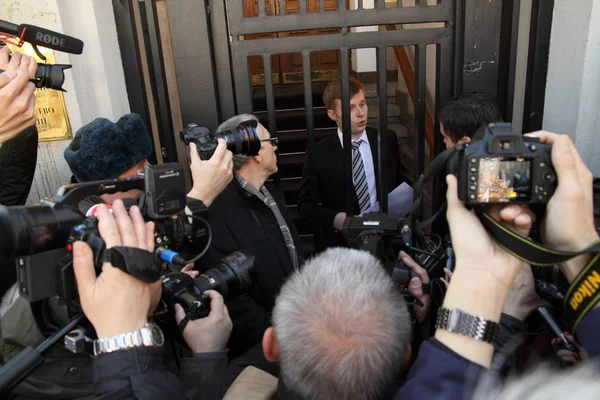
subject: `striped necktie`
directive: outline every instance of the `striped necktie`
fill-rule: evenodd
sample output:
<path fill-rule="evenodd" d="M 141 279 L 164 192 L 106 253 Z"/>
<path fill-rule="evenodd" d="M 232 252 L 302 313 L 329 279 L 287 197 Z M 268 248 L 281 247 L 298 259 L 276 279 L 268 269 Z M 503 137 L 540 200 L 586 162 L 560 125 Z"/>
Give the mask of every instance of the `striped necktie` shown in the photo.
<path fill-rule="evenodd" d="M 364 165 L 359 148 L 363 141 L 362 139 L 357 141 L 352 141 L 352 161 L 353 181 L 361 214 L 364 213 L 370 206 L 370 201 Z"/>

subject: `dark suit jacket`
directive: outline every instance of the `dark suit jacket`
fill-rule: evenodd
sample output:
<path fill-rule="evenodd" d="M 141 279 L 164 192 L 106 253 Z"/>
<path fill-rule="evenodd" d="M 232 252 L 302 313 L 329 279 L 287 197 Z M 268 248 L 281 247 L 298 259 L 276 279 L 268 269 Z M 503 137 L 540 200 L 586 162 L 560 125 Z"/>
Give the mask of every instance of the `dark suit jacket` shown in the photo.
<path fill-rule="evenodd" d="M 317 187 L 312 189 L 309 172 L 309 158 L 304 165 L 303 178 L 298 201 L 298 213 L 312 224 L 315 217 L 320 230 L 320 243 L 315 244 L 317 250 L 322 250 L 328 247 L 345 246 L 346 242 L 340 233 L 333 230 L 333 221 L 337 213 L 346 211 L 346 186 L 345 182 L 343 149 L 340 143 L 338 134 L 323 139 L 315 145 L 314 154 L 308 154 L 316 159 L 316 165 Z M 400 171 L 400 164 L 397 140 L 394 131 L 389 131 L 387 137 L 387 144 L 388 156 L 387 161 L 388 191 L 392 190 L 406 179 Z M 372 152 L 375 171 L 375 179 L 378 179 L 377 129 L 367 127 L 366 131 Z M 311 190 L 316 190 L 320 204 L 314 216 L 311 201 Z M 354 215 L 359 215 L 360 211 L 354 188 L 352 185 L 351 192 L 353 199 Z M 381 199 L 380 187 L 376 196 Z"/>
<path fill-rule="evenodd" d="M 217 197 L 208 210 L 210 224 L 212 229 L 212 245 L 203 261 L 203 267 L 214 266 L 222 258 L 237 250 L 244 249 L 250 250 L 255 256 L 255 270 L 254 285 L 247 294 L 227 300 L 226 304 L 233 322 L 233 330 L 229 344 L 230 357 L 236 356 L 261 340 L 264 332 L 271 323 L 271 313 L 277 294 L 284 281 L 293 271 L 293 265 L 284 239 L 276 219 L 270 208 L 254 196 L 249 196 L 234 178 L 223 192 Z M 273 188 L 268 188 L 275 200 L 291 231 L 298 250 L 300 251 L 298 237 L 295 227 L 288 215 L 285 201 L 281 193 Z"/>

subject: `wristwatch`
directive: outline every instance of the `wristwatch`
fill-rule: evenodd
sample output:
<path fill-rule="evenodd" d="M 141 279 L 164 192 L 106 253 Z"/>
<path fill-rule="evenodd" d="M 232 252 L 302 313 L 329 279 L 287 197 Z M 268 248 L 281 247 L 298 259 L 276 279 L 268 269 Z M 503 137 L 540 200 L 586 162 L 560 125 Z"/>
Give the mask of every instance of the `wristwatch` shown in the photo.
<path fill-rule="evenodd" d="M 153 323 L 147 323 L 140 329 L 132 332 L 120 334 L 105 338 L 94 340 L 93 344 L 94 354 L 97 356 L 101 354 L 138 347 L 161 347 L 164 343 L 164 336 L 162 331 L 159 326 Z"/>
<path fill-rule="evenodd" d="M 458 309 L 448 308 L 439 308 L 435 328 L 441 329 L 456 333 L 478 340 L 493 344 L 495 340 L 499 327 L 498 323 L 486 319 L 480 316 L 462 311 Z"/>

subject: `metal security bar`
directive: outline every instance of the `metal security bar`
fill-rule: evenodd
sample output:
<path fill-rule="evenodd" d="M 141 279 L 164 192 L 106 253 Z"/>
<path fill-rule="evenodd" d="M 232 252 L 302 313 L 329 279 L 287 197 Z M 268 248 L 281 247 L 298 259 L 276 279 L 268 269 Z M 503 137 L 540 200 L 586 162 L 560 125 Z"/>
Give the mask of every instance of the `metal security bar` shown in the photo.
<path fill-rule="evenodd" d="M 342 117 L 346 187 L 352 187 L 349 77 L 350 77 L 350 51 L 354 49 L 375 48 L 377 52 L 377 88 L 379 101 L 378 130 L 383 133 L 387 132 L 387 71 L 386 48 L 396 46 L 415 46 L 415 109 L 413 154 L 414 158 L 413 173 L 415 178 L 424 171 L 425 162 L 426 72 L 426 46 L 432 44 L 436 46 L 436 117 L 442 103 L 454 94 L 456 77 L 460 76 L 460 72 L 454 72 L 458 64 L 455 59 L 455 45 L 461 41 L 455 37 L 457 30 L 457 10 L 461 9 L 461 0 L 444 0 L 433 6 L 427 6 L 427 0 L 419 0 L 415 7 L 403 7 L 400 0 L 397 7 L 385 8 L 385 0 L 376 0 L 375 9 L 365 9 L 362 1 L 358 1 L 358 10 L 347 10 L 345 0 L 338 0 L 336 11 L 324 11 L 324 0 L 319 0 L 319 12 L 307 12 L 307 0 L 299 0 L 297 14 L 286 14 L 285 1 L 276 0 L 280 5 L 280 15 L 266 15 L 266 0 L 258 0 L 258 17 L 244 17 L 244 3 L 238 0 L 226 0 L 228 34 L 232 36 L 229 48 L 237 113 L 251 113 L 253 105 L 248 56 L 261 56 L 264 63 L 264 73 L 268 120 L 272 134 L 277 133 L 271 60 L 272 55 L 295 53 L 302 53 L 302 70 L 306 116 L 308 154 L 315 144 L 313 103 L 311 83 L 310 56 L 313 51 L 340 50 L 340 70 L 342 81 Z M 387 211 L 387 191 L 387 142 L 380 133 L 379 137 L 378 172 L 378 195 L 383 213 Z M 324 29 L 339 28 L 341 33 L 320 35 L 316 41 L 314 36 L 294 36 L 263 38 L 259 40 L 243 40 L 245 35 L 267 34 L 281 32 Z M 365 26 L 383 26 L 387 24 L 415 24 L 427 22 L 443 22 L 444 26 L 440 28 L 406 29 L 363 32 L 350 32 L 350 28 Z M 435 138 L 435 151 L 439 151 L 444 146 L 438 133 Z M 347 211 L 352 212 L 352 192 L 347 190 Z M 309 156 L 309 167 L 313 178 L 314 168 Z M 313 198 L 313 206 L 319 201 Z M 436 118 L 436 132 L 439 125 Z"/>
<path fill-rule="evenodd" d="M 229 33 L 234 37 L 242 35 L 281 32 L 292 30 L 323 29 L 337 27 L 350 27 L 394 24 L 398 23 L 409 24 L 445 21 L 453 25 L 454 11 L 454 1 L 446 0 L 441 5 L 411 7 L 385 8 L 384 1 L 380 1 L 376 9 L 347 10 L 345 6 L 346 0 L 340 0 L 336 11 L 323 12 L 324 8 L 323 2 L 320 3 L 320 13 L 306 13 L 270 16 L 266 16 L 265 1 L 258 0 L 259 10 L 258 17 L 244 17 L 243 2 L 238 0 L 226 0 L 229 18 Z M 306 10 L 306 5 L 299 10 Z"/>

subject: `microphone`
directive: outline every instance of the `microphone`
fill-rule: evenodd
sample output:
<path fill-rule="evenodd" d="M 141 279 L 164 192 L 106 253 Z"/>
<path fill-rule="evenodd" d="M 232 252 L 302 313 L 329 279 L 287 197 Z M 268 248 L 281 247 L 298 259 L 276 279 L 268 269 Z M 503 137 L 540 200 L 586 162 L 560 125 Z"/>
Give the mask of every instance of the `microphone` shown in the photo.
<path fill-rule="evenodd" d="M 25 41 L 35 46 L 38 45 L 51 49 L 73 54 L 81 54 L 83 50 L 83 42 L 79 39 L 66 35 L 43 28 L 32 25 L 26 24 L 17 25 L 6 21 L 0 20 L 0 31 L 21 38 Z"/>
<path fill-rule="evenodd" d="M 26 41 L 33 45 L 39 45 L 51 49 L 73 54 L 82 54 L 84 42 L 79 39 L 36 26 L 26 24 L 22 24 L 18 26 L 17 36 L 21 37 Z"/>

